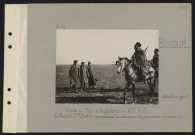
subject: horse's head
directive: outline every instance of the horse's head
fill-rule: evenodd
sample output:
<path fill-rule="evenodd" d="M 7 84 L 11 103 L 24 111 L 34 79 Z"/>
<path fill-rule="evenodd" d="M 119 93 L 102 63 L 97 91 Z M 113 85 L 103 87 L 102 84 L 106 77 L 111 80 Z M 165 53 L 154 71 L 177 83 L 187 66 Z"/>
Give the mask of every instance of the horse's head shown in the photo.
<path fill-rule="evenodd" d="M 128 63 L 128 58 L 117 57 L 119 58 L 119 59 L 117 71 L 118 74 L 120 74 L 124 69 Z"/>

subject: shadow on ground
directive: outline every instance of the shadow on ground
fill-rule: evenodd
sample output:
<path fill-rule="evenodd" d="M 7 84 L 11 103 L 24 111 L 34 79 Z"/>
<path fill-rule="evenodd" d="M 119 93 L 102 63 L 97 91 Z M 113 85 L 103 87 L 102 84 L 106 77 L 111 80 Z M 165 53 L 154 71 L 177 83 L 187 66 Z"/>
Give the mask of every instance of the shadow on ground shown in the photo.
<path fill-rule="evenodd" d="M 110 96 L 100 97 L 102 96 L 98 96 L 96 97 L 59 97 L 56 99 L 56 103 L 79 103 L 77 104 L 82 103 L 87 103 L 85 104 L 94 103 L 100 103 L 98 104 L 107 103 L 111 103 L 111 101 L 115 104 L 122 104 L 122 100 L 118 100 L 118 102 L 115 98 L 115 97 Z M 114 101 L 116 102 L 113 102 Z"/>
<path fill-rule="evenodd" d="M 62 103 L 81 104 L 123 104 L 124 102 L 124 89 L 88 89 L 85 91 L 81 91 L 78 89 L 77 88 L 77 93 L 73 93 L 71 89 L 72 88 L 64 87 L 58 87 L 56 90 L 56 103 Z M 153 97 L 153 101 L 149 101 L 150 91 L 147 89 L 139 88 L 141 89 L 136 89 L 135 93 L 135 97 L 136 101 L 135 104 L 158 104 L 158 93 L 154 93 Z M 128 104 L 132 103 L 132 88 L 128 89 L 126 94 L 127 102 Z"/>

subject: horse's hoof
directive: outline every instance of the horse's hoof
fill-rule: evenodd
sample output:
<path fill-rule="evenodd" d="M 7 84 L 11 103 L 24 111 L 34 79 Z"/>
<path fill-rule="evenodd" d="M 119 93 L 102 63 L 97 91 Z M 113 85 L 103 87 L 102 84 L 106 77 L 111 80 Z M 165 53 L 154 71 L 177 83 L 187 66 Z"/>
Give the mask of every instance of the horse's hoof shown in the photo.
<path fill-rule="evenodd" d="M 127 99 L 125 99 L 124 102 L 124 104 L 127 104 Z"/>
<path fill-rule="evenodd" d="M 150 100 L 150 102 L 154 100 L 150 99 L 149 102 Z"/>
<path fill-rule="evenodd" d="M 133 100 L 131 104 L 135 104 L 136 100 Z"/>

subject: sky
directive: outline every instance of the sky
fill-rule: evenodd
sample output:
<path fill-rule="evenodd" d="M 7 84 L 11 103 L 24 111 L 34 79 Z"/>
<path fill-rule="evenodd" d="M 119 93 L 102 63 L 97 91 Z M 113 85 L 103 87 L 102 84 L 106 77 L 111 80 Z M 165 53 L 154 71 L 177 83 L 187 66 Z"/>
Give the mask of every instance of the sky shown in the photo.
<path fill-rule="evenodd" d="M 90 61 L 94 64 L 114 64 L 118 60 L 118 56 L 122 57 L 126 57 L 130 58 L 134 52 L 134 45 L 136 42 L 140 42 L 142 46 L 140 47 L 144 50 L 148 46 L 146 54 L 148 60 L 152 59 L 154 54 L 154 49 L 159 47 L 159 35 L 158 30 L 120 30 L 114 29 L 116 30 L 94 29 L 57 29 L 56 34 L 56 64 L 72 64 L 74 60 L 78 60 L 78 65 L 82 62 L 86 62 Z"/>

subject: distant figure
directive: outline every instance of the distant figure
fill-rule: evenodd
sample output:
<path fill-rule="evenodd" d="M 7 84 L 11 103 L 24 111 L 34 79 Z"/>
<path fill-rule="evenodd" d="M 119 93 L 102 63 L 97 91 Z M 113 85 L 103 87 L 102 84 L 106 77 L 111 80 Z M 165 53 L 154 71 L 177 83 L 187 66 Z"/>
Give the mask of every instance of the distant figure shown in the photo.
<path fill-rule="evenodd" d="M 78 73 L 77 62 L 79 61 L 75 60 L 74 59 L 74 64 L 70 67 L 69 74 L 70 80 L 70 84 L 72 84 L 72 92 L 75 92 L 76 94 L 76 86 L 78 83 Z"/>
<path fill-rule="evenodd" d="M 86 84 L 87 76 L 88 72 L 87 74 L 87 68 L 85 66 L 85 62 L 81 62 L 81 65 L 79 69 L 79 77 L 81 84 L 81 92 L 83 87 L 85 91 L 86 90 L 85 87 L 86 89 Z"/>
<path fill-rule="evenodd" d="M 91 63 L 89 60 L 87 68 L 87 73 L 89 88 L 92 86 L 93 89 L 96 89 L 95 84 L 96 86 L 94 76 L 94 70 L 92 65 L 91 67 Z"/>
<path fill-rule="evenodd" d="M 136 68 L 137 68 L 139 73 L 139 77 L 140 79 L 138 80 L 142 81 L 143 79 L 144 83 L 146 83 L 147 75 L 146 75 L 148 71 L 147 68 L 148 68 L 147 65 L 147 60 L 146 56 L 145 51 L 140 48 L 141 46 L 141 45 L 138 41 L 134 46 L 135 51 L 132 57 L 132 59 Z"/>
<path fill-rule="evenodd" d="M 159 53 L 158 55 L 159 50 L 157 48 L 154 50 L 154 54 L 152 62 L 153 60 L 153 66 L 154 68 L 157 72 L 158 74 L 159 62 Z"/>

